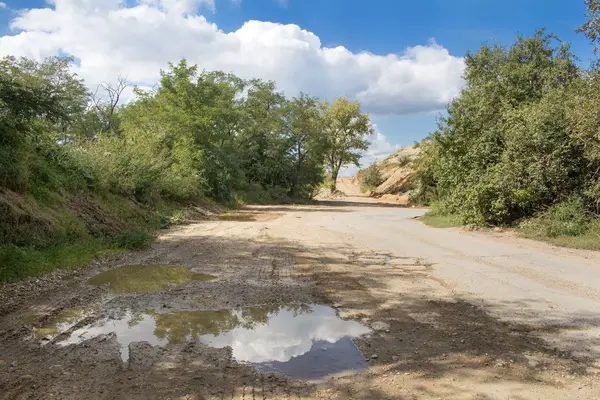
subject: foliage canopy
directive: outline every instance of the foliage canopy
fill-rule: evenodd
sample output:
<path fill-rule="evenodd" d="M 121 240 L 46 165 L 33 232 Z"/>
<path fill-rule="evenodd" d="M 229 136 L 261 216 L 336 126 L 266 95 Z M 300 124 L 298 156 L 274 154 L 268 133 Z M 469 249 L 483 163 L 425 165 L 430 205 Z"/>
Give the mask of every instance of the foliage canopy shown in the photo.
<path fill-rule="evenodd" d="M 531 217 L 560 202 L 576 200 L 591 216 L 600 214 L 600 119 L 600 75 L 597 70 L 583 70 L 577 66 L 575 55 L 571 53 L 569 45 L 541 30 L 527 38 L 519 36 L 513 46 L 483 45 L 477 52 L 466 55 L 465 87 L 461 94 L 448 105 L 446 117 L 440 120 L 438 129 L 424 141 L 422 156 L 418 163 L 418 173 L 421 201 L 439 200 L 443 211 L 461 215 L 464 223 L 491 224 L 508 224 Z"/>

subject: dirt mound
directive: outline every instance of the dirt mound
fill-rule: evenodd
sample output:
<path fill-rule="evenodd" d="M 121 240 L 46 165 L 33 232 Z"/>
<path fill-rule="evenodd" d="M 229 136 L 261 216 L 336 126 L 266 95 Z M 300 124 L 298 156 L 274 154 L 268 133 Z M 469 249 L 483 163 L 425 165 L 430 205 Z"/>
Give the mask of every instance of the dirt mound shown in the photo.
<path fill-rule="evenodd" d="M 378 164 L 384 181 L 374 191 L 375 195 L 396 194 L 404 193 L 408 191 L 414 174 L 414 162 L 420 152 L 420 147 L 414 146 L 412 147 L 405 147 L 400 149 L 379 163 Z"/>
<path fill-rule="evenodd" d="M 403 204 L 408 204 L 411 193 L 411 189 L 414 173 L 414 163 L 420 152 L 420 148 L 417 144 L 411 147 L 403 147 L 383 160 L 376 163 L 381 175 L 382 183 L 373 190 L 366 194 L 370 196 L 392 201 L 396 201 Z M 360 180 L 360 175 L 364 173 L 364 170 L 358 173 L 353 179 Z"/>
<path fill-rule="evenodd" d="M 410 195 L 411 194 L 408 193 L 404 194 L 396 195 L 392 194 L 388 194 L 382 195 L 378 198 L 387 202 L 387 201 L 400 204 L 403 205 L 408 205 L 410 200 Z"/>
<path fill-rule="evenodd" d="M 338 199 L 343 197 L 347 194 L 339 190 L 331 191 L 330 189 L 326 188 L 321 188 L 313 198 L 315 200 L 327 200 Z"/>

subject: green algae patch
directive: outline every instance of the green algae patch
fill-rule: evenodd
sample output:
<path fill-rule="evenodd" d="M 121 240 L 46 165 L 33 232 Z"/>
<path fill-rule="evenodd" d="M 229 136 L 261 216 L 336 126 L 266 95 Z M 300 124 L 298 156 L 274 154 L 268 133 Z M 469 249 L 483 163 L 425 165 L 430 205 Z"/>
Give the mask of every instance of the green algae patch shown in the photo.
<path fill-rule="evenodd" d="M 36 323 L 40 318 L 41 316 L 38 314 L 26 314 L 24 315 L 23 315 L 18 318 L 19 322 L 20 322 L 25 325 L 32 325 Z"/>
<path fill-rule="evenodd" d="M 154 265 L 131 265 L 121 267 L 104 272 L 90 279 L 89 283 L 97 286 L 108 284 L 114 293 L 145 293 L 158 292 L 170 287 L 182 287 L 193 281 L 210 281 L 218 278 L 212 275 L 197 273 L 186 267 L 180 266 Z"/>
<path fill-rule="evenodd" d="M 39 338 L 43 338 L 49 336 L 55 336 L 69 329 L 86 316 L 86 310 L 78 308 L 67 309 L 50 319 L 47 323 L 40 327 L 35 329 L 35 335 Z"/>

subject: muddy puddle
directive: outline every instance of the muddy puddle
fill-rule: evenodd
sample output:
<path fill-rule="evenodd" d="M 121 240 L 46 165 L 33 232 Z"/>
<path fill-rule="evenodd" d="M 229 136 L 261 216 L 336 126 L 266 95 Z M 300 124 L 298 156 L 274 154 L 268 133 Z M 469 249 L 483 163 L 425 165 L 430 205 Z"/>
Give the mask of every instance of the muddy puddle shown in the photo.
<path fill-rule="evenodd" d="M 107 284 L 114 293 L 148 293 L 161 291 L 170 287 L 182 287 L 193 281 L 208 281 L 218 279 L 215 276 L 193 272 L 190 268 L 182 266 L 156 265 L 129 265 L 106 271 L 97 275 L 89 280 L 90 284 L 101 286 Z"/>
<path fill-rule="evenodd" d="M 42 326 L 35 329 L 35 336 L 45 341 L 69 329 L 86 316 L 87 312 L 83 309 L 68 309 L 63 311 L 48 321 Z M 38 316 L 34 315 L 29 315 L 24 318 L 24 321 L 28 319 L 31 321 L 35 320 Z"/>
<path fill-rule="evenodd" d="M 248 222 L 252 222 L 257 220 L 257 219 L 256 215 L 252 214 L 223 214 L 218 216 L 217 215 L 217 219 L 223 221 Z"/>
<path fill-rule="evenodd" d="M 252 366 L 263 372 L 274 372 L 296 379 L 316 380 L 335 374 L 355 373 L 366 369 L 366 362 L 351 339 L 368 333 L 370 329 L 355 321 L 342 320 L 332 308 L 322 305 L 298 305 L 263 307 L 252 307 L 218 310 L 184 311 L 165 313 L 150 311 L 135 313 L 128 310 L 117 315 L 101 319 L 92 324 L 73 331 L 70 336 L 57 344 L 64 345 L 76 344 L 100 335 L 114 333 L 121 348 L 121 356 L 125 362 L 129 359 L 129 343 L 144 341 L 159 346 L 197 341 L 215 348 L 231 347 L 233 356 L 238 362 Z"/>

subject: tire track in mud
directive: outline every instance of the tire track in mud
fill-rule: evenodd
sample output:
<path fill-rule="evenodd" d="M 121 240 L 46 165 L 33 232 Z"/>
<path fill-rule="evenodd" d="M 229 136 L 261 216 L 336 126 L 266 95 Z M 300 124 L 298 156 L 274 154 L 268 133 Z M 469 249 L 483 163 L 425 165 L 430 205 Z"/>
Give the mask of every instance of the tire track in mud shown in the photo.
<path fill-rule="evenodd" d="M 294 258 L 291 254 L 274 249 L 270 246 L 262 246 L 254 251 L 251 256 L 259 262 L 254 271 L 255 277 L 259 282 L 278 282 L 286 280 L 293 280 L 296 274 L 295 271 L 295 262 Z"/>
<path fill-rule="evenodd" d="M 258 263 L 252 272 L 255 275 L 250 279 L 255 279 L 261 283 L 288 283 L 293 282 L 297 279 L 296 262 L 295 257 L 292 251 L 282 250 L 281 247 L 286 247 L 279 243 L 272 241 L 267 227 L 263 227 L 259 231 L 257 235 L 258 242 L 264 243 L 251 252 L 252 259 Z"/>

